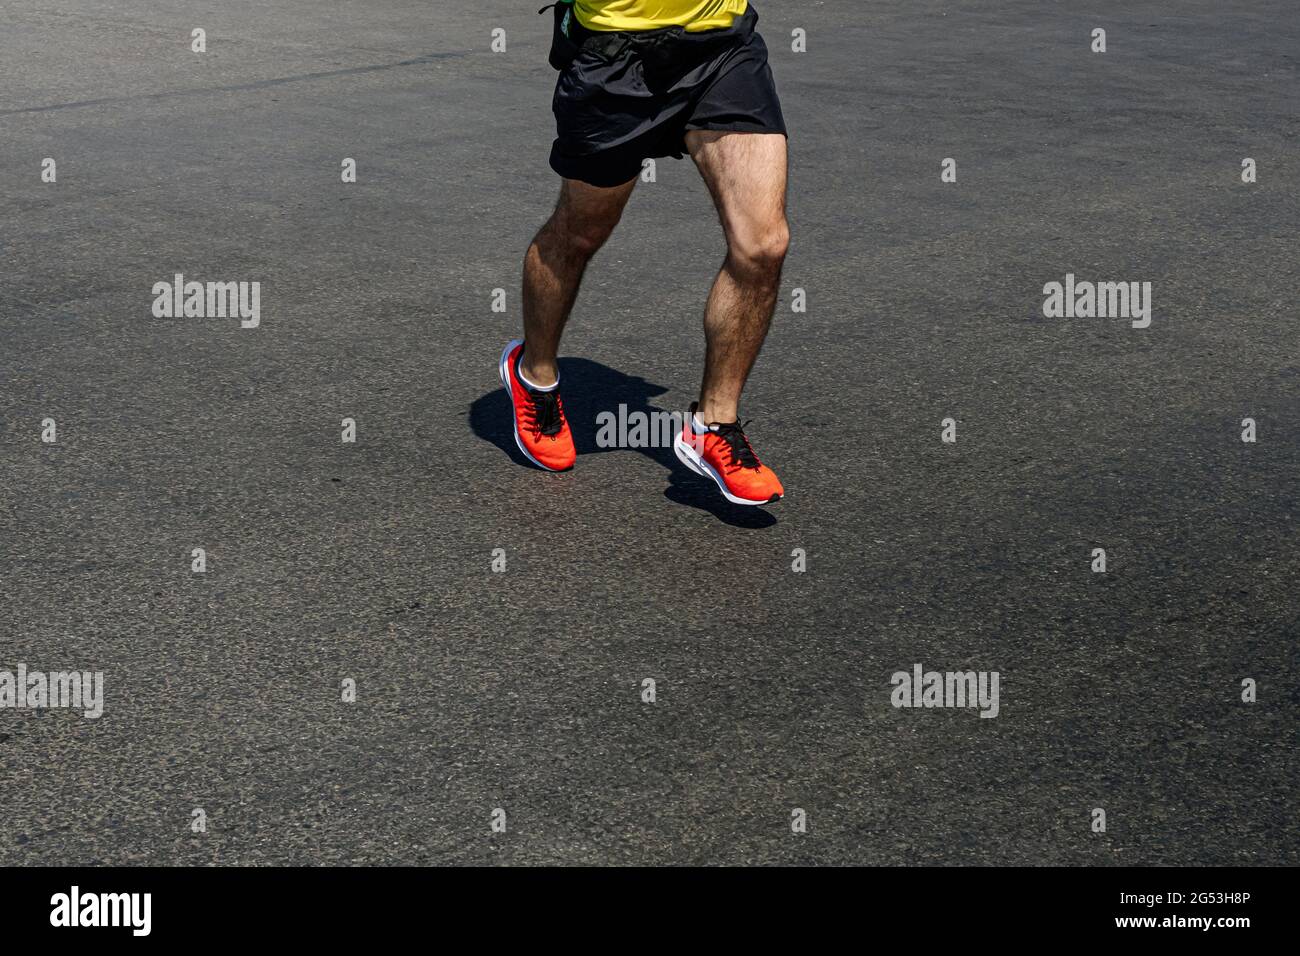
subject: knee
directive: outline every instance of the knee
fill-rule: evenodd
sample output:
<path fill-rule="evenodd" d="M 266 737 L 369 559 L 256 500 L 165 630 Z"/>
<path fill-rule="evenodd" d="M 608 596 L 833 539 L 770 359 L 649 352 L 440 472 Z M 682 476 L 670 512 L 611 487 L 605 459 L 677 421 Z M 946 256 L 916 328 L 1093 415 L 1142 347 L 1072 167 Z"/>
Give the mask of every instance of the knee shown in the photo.
<path fill-rule="evenodd" d="M 607 241 L 617 224 L 617 218 L 596 218 L 588 217 L 556 216 L 549 225 L 548 231 L 552 239 L 563 247 L 567 254 L 577 258 L 590 259 Z"/>
<path fill-rule="evenodd" d="M 790 233 L 788 225 L 784 218 L 757 228 L 746 230 L 735 235 L 729 244 L 729 254 L 734 262 L 745 272 L 763 276 L 779 276 L 790 245 Z"/>

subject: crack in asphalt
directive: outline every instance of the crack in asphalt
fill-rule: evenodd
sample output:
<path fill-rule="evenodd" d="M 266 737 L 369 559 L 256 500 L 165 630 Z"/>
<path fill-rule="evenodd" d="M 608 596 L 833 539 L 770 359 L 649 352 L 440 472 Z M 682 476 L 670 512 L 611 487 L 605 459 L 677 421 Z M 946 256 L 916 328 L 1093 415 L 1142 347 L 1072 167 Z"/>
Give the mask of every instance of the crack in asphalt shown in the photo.
<path fill-rule="evenodd" d="M 438 53 L 429 53 L 395 62 L 308 73 L 232 85 L 168 91 L 130 96 L 107 97 L 4 110 L 0 110 L 0 116 L 47 112 L 116 103 L 137 102 L 216 93 L 235 92 L 263 89 L 287 84 L 325 78 L 371 73 L 422 65 L 440 60 L 462 58 L 482 51 L 474 50 L 462 50 Z"/>

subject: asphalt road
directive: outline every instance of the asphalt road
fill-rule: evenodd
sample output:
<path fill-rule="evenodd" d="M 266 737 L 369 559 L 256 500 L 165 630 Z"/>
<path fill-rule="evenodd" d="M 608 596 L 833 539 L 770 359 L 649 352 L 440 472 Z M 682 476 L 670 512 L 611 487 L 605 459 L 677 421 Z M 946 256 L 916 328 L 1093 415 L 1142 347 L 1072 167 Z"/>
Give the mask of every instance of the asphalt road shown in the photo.
<path fill-rule="evenodd" d="M 0 864 L 515 863 L 1298 864 L 1297 477 L 1300 472 L 1300 177 L 1296 131 L 1300 26 L 1290 2 L 960 3 L 763 2 L 762 23 L 792 134 L 791 249 L 776 323 L 744 401 L 754 446 L 786 483 L 788 498 L 769 510 L 735 510 L 663 449 L 596 449 L 599 411 L 685 408 L 700 378 L 702 302 L 723 252 L 715 218 L 690 161 L 663 160 L 592 267 L 566 340 L 565 397 L 583 454 L 572 473 L 548 476 L 520 465 L 495 372 L 500 348 L 518 329 L 518 263 L 553 201 L 547 19 L 516 3 L 124 0 L 0 4 L 0 669 L 102 670 L 104 716 L 0 708 Z M 225 318 L 154 318 L 152 286 L 173 277 L 261 282 L 260 327 Z M 1000 713 L 891 707 L 891 673 L 924 669 L 1000 673 Z M 1066 277 L 1152 283 L 1152 322 L 1043 316 L 1043 285 Z M 343 157 L 357 160 L 357 183 L 340 182 Z M 191 572 L 191 549 L 206 549 L 207 573 Z M 1094 27 L 1107 30 L 1107 52 L 1090 52 Z M 207 53 L 190 51 L 193 28 L 206 29 Z"/>

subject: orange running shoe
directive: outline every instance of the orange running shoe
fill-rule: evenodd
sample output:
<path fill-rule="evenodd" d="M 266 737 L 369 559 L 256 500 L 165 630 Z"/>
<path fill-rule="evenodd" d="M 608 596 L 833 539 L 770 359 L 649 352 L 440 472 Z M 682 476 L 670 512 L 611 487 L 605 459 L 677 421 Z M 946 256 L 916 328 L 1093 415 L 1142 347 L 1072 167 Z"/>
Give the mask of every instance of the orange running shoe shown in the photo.
<path fill-rule="evenodd" d="M 698 403 L 693 403 L 688 417 L 674 443 L 674 448 L 678 458 L 694 472 L 713 479 L 726 499 L 739 505 L 761 505 L 776 502 L 784 496 L 784 489 L 776 475 L 759 461 L 744 433 L 741 422 L 710 424 L 707 429 L 701 431 L 695 423 Z"/>
<path fill-rule="evenodd" d="M 576 452 L 571 432 L 565 417 L 558 387 L 544 391 L 529 387 L 520 376 L 518 367 L 525 343 L 521 340 L 513 340 L 507 344 L 500 358 L 499 371 L 503 386 L 510 396 L 513 408 L 514 436 L 519 449 L 533 464 L 550 471 L 563 471 L 572 467 L 576 459 Z"/>

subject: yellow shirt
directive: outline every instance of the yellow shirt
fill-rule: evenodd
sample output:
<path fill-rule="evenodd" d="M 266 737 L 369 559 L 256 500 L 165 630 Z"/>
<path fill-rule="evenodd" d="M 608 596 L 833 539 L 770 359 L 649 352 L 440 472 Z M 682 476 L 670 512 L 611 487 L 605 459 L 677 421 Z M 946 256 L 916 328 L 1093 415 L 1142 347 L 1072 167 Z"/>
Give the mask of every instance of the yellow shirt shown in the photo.
<path fill-rule="evenodd" d="M 746 13 L 748 0 L 575 0 L 575 12 L 580 23 L 588 29 L 598 31 L 631 31 L 655 29 L 672 26 L 684 26 L 688 32 L 730 27 L 735 18 Z"/>

